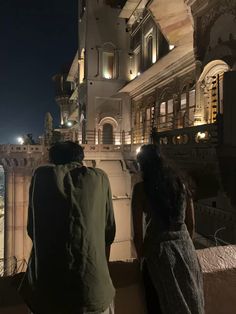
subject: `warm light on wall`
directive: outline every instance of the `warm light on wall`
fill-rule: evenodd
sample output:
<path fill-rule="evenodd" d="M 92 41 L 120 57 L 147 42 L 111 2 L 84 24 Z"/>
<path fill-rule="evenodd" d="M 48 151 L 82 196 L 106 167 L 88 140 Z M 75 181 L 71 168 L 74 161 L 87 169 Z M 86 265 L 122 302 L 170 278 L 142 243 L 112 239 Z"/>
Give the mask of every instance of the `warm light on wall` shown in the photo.
<path fill-rule="evenodd" d="M 104 78 L 108 79 L 112 79 L 111 73 L 110 75 L 108 72 L 105 72 L 104 74 Z"/>
<path fill-rule="evenodd" d="M 141 146 L 136 149 L 136 154 L 139 154 L 140 150 L 141 150 Z"/>

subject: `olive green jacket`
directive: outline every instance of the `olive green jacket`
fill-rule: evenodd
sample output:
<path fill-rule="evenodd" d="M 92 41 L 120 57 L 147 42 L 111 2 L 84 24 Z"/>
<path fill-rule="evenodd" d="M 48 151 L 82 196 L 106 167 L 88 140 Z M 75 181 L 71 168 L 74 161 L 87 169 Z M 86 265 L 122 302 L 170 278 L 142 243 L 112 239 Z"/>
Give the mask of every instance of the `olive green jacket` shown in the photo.
<path fill-rule="evenodd" d="M 64 314 L 90 312 L 95 313 L 104 311 L 112 301 L 115 293 L 109 274 L 105 251 L 105 247 L 111 245 L 115 236 L 115 224 L 110 186 L 108 178 L 104 171 L 94 168 L 87 168 L 78 163 L 72 163 L 65 165 L 54 165 L 42 166 L 36 169 L 31 182 L 29 201 L 28 222 L 28 233 L 33 243 L 32 251 L 26 275 L 28 284 L 32 293 L 31 297 L 24 296 L 24 283 L 20 290 L 34 313 L 60 313 Z"/>

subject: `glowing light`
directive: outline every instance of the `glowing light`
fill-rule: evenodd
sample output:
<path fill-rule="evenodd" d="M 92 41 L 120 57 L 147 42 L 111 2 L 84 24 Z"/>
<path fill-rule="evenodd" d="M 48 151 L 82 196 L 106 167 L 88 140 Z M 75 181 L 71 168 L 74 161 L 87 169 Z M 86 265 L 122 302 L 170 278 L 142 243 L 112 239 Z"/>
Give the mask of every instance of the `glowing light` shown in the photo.
<path fill-rule="evenodd" d="M 104 74 L 104 78 L 108 79 L 112 79 L 111 73 L 110 75 L 108 72 L 105 72 Z"/>
<path fill-rule="evenodd" d="M 24 140 L 23 137 L 19 137 L 18 136 L 17 141 L 20 145 L 23 145 L 24 144 Z"/>
<path fill-rule="evenodd" d="M 169 45 L 169 49 L 170 51 L 174 49 L 176 47 L 173 45 Z"/>
<path fill-rule="evenodd" d="M 198 132 L 197 135 L 198 139 L 205 139 L 206 137 L 206 133 L 204 132 Z"/>
<path fill-rule="evenodd" d="M 182 138 L 181 137 L 179 134 L 177 137 L 178 140 Z"/>
<path fill-rule="evenodd" d="M 141 73 L 139 72 L 137 72 L 137 76 L 140 76 Z"/>
<path fill-rule="evenodd" d="M 71 127 L 73 125 L 71 121 L 67 121 L 66 125 L 69 127 Z"/>
<path fill-rule="evenodd" d="M 141 148 L 141 146 L 136 149 L 136 154 L 138 154 L 140 152 Z"/>
<path fill-rule="evenodd" d="M 153 55 L 152 60 L 153 65 L 155 62 L 156 64 L 156 55 Z"/>

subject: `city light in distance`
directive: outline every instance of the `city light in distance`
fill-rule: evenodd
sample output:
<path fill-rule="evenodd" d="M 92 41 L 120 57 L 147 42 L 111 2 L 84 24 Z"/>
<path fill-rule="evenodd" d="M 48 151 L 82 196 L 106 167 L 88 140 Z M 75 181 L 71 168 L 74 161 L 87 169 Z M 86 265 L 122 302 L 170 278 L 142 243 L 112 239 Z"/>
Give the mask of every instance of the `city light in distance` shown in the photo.
<path fill-rule="evenodd" d="M 17 139 L 17 143 L 21 145 L 25 144 L 24 143 L 24 141 L 23 137 L 18 137 Z"/>

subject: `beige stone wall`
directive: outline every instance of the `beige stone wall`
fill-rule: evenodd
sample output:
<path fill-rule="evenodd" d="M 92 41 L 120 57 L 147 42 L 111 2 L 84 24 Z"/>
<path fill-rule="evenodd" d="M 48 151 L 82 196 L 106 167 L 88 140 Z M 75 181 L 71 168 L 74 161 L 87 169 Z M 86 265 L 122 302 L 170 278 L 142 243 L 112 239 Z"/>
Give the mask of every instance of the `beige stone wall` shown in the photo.
<path fill-rule="evenodd" d="M 200 250 L 197 251 L 199 259 L 201 264 L 204 277 L 205 309 L 205 314 L 234 314 L 236 307 L 236 246 L 226 246 Z M 128 260 L 124 261 L 115 261 L 110 263 L 110 270 L 113 281 L 116 288 L 115 307 L 115 314 L 146 314 L 143 288 L 141 284 L 141 280 L 138 263 L 134 260 Z M 28 314 L 27 308 L 20 304 L 19 300 L 9 286 L 9 291 L 11 291 L 11 300 L 7 307 L 0 307 L 0 314 Z M 4 285 L 4 291 L 6 291 L 6 287 Z M 10 306 L 10 304 L 15 304 L 15 306 Z M 0 286 L 0 293 L 1 291 L 1 284 Z"/>
<path fill-rule="evenodd" d="M 132 238 L 131 217 L 130 201 L 131 181 L 131 177 L 128 170 L 126 168 L 125 164 L 121 155 L 117 154 L 116 160 L 97 160 L 96 167 L 101 168 L 108 174 L 111 186 L 113 201 L 114 210 L 116 223 L 116 235 L 115 240 L 112 246 L 111 253 L 111 260 L 123 260 L 128 259 L 134 256 L 134 252 L 131 239 Z"/>
<path fill-rule="evenodd" d="M 212 248 L 209 248 L 197 251 L 200 263 L 202 268 L 204 279 L 204 284 L 205 304 L 206 314 L 232 314 L 236 313 L 236 245 L 232 246 L 220 246 Z"/>
<path fill-rule="evenodd" d="M 232 314 L 236 313 L 236 246 L 219 247 L 209 248 L 197 251 L 200 263 L 202 268 L 204 281 L 205 309 L 205 314 Z M 145 302 L 143 296 L 143 290 L 137 262 L 133 260 L 118 262 L 112 262 L 110 269 L 114 284 L 116 286 L 117 290 L 115 302 L 116 306 L 116 314 L 145 314 Z"/>

